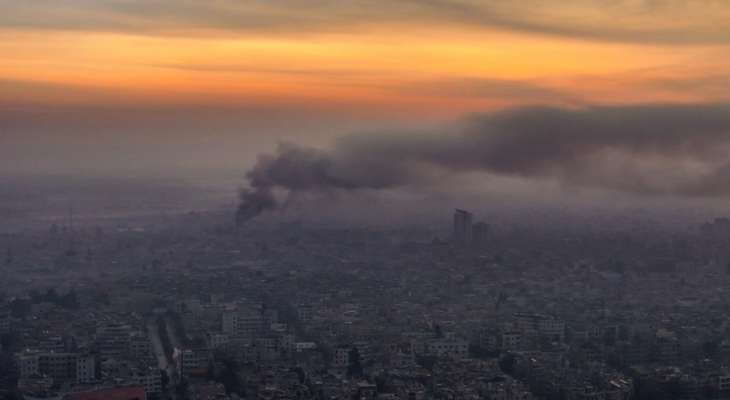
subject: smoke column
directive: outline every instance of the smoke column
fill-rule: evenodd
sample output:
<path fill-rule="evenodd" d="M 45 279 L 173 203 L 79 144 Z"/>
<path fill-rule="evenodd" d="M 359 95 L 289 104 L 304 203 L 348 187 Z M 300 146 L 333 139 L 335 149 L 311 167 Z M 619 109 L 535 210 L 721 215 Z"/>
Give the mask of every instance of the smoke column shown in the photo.
<path fill-rule="evenodd" d="M 248 187 L 242 191 L 236 221 L 243 223 L 263 212 L 281 207 L 285 203 L 274 195 L 281 190 L 285 196 L 300 192 L 335 193 L 339 191 L 378 190 L 414 185 L 427 185 L 443 175 L 476 172 L 538 180 L 550 180 L 568 186 L 597 188 L 633 194 L 687 196 L 724 196 L 730 193 L 730 106 L 725 104 L 665 105 L 618 107 L 597 107 L 574 110 L 554 108 L 522 108 L 473 117 L 439 132 L 382 132 L 366 135 L 353 135 L 340 138 L 328 151 L 289 144 L 280 145 L 275 153 L 261 155 L 247 175 Z"/>

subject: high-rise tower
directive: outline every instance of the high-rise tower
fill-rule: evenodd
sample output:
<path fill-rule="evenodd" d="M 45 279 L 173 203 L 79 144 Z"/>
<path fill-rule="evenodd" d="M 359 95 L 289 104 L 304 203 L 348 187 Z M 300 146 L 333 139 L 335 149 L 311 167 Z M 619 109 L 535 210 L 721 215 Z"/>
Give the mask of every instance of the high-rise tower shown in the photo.
<path fill-rule="evenodd" d="M 472 239 L 472 214 L 466 210 L 456 209 L 454 213 L 454 240 L 455 244 L 463 245 L 467 245 L 471 243 Z"/>

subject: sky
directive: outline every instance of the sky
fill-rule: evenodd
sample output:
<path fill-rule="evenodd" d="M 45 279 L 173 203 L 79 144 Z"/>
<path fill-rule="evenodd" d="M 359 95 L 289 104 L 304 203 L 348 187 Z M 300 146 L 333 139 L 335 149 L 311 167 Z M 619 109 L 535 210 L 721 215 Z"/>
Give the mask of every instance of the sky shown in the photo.
<path fill-rule="evenodd" d="M 123 173 L 132 175 L 205 173 L 214 175 L 226 171 L 241 178 L 260 153 L 274 153 L 280 140 L 313 147 L 331 147 L 338 137 L 395 131 L 401 136 L 460 123 L 476 115 L 498 115 L 542 106 L 591 116 L 604 109 L 643 112 L 660 108 L 696 119 L 708 107 L 714 115 L 730 100 L 730 3 L 723 0 L 481 0 L 265 0 L 236 1 L 146 0 L 0 0 L 0 169 L 17 173 Z M 702 169 L 707 153 L 691 153 L 688 176 Z M 676 185 L 664 182 L 648 191 L 671 192 Z M 694 124 L 678 135 L 693 135 Z M 652 118 L 628 121 L 652 124 Z M 724 120 L 716 130 L 727 132 Z"/>
<path fill-rule="evenodd" d="M 39 0 L 23 2 L 1 1 L 0 32 L 2 103 L 5 108 L 60 107 L 211 107 L 297 109 L 302 111 L 405 116 L 423 113 L 440 117 L 494 108 L 536 103 L 576 106 L 599 103 L 678 102 L 724 100 L 727 94 L 730 5 L 723 1 L 649 0 L 485 1 L 453 0 L 358 1 L 291 0 L 245 1 L 129 1 Z"/>

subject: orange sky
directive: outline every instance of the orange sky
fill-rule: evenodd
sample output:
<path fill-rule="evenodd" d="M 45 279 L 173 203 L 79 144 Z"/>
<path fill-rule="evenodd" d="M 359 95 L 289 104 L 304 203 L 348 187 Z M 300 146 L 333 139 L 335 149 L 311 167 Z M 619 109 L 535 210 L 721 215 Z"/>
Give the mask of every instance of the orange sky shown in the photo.
<path fill-rule="evenodd" d="M 366 109 L 376 113 L 432 114 L 438 116 L 456 116 L 468 112 L 531 104 L 548 104 L 575 107 L 596 104 L 727 101 L 730 94 L 730 35 L 727 26 L 730 5 L 724 2 L 692 2 L 666 0 L 651 8 L 646 1 L 618 1 L 612 6 L 597 0 L 566 0 L 562 5 L 536 0 L 527 1 L 522 8 L 511 8 L 497 1 L 491 9 L 488 2 L 448 1 L 413 2 L 353 1 L 349 7 L 325 1 L 308 2 L 284 1 L 240 3 L 232 2 L 107 1 L 96 2 L 78 1 L 39 2 L 32 6 L 7 2 L 5 16 L 0 18 L 0 104 L 9 107 L 56 106 L 203 105 L 212 107 L 258 105 L 315 107 L 326 110 L 329 106 Z"/>

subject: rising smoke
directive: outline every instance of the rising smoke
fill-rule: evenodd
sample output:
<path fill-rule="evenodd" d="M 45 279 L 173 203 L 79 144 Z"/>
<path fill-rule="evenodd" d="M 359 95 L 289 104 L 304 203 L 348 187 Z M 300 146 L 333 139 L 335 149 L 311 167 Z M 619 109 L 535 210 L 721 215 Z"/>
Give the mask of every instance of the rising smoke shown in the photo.
<path fill-rule="evenodd" d="M 285 196 L 303 192 L 334 193 L 339 191 L 378 190 L 414 185 L 426 185 L 445 175 L 476 172 L 534 180 L 550 180 L 566 186 L 596 188 L 635 194 L 686 196 L 724 196 L 730 193 L 730 104 L 666 105 L 588 108 L 577 110 L 550 108 L 524 108 L 477 116 L 440 132 L 401 132 L 346 136 L 337 141 L 331 149 L 323 150 L 288 144 L 279 146 L 275 154 L 262 155 L 247 174 L 248 188 L 242 191 L 237 220 L 241 224 L 265 211 L 279 208 L 287 201 L 278 199 L 274 192 L 281 191 Z"/>

